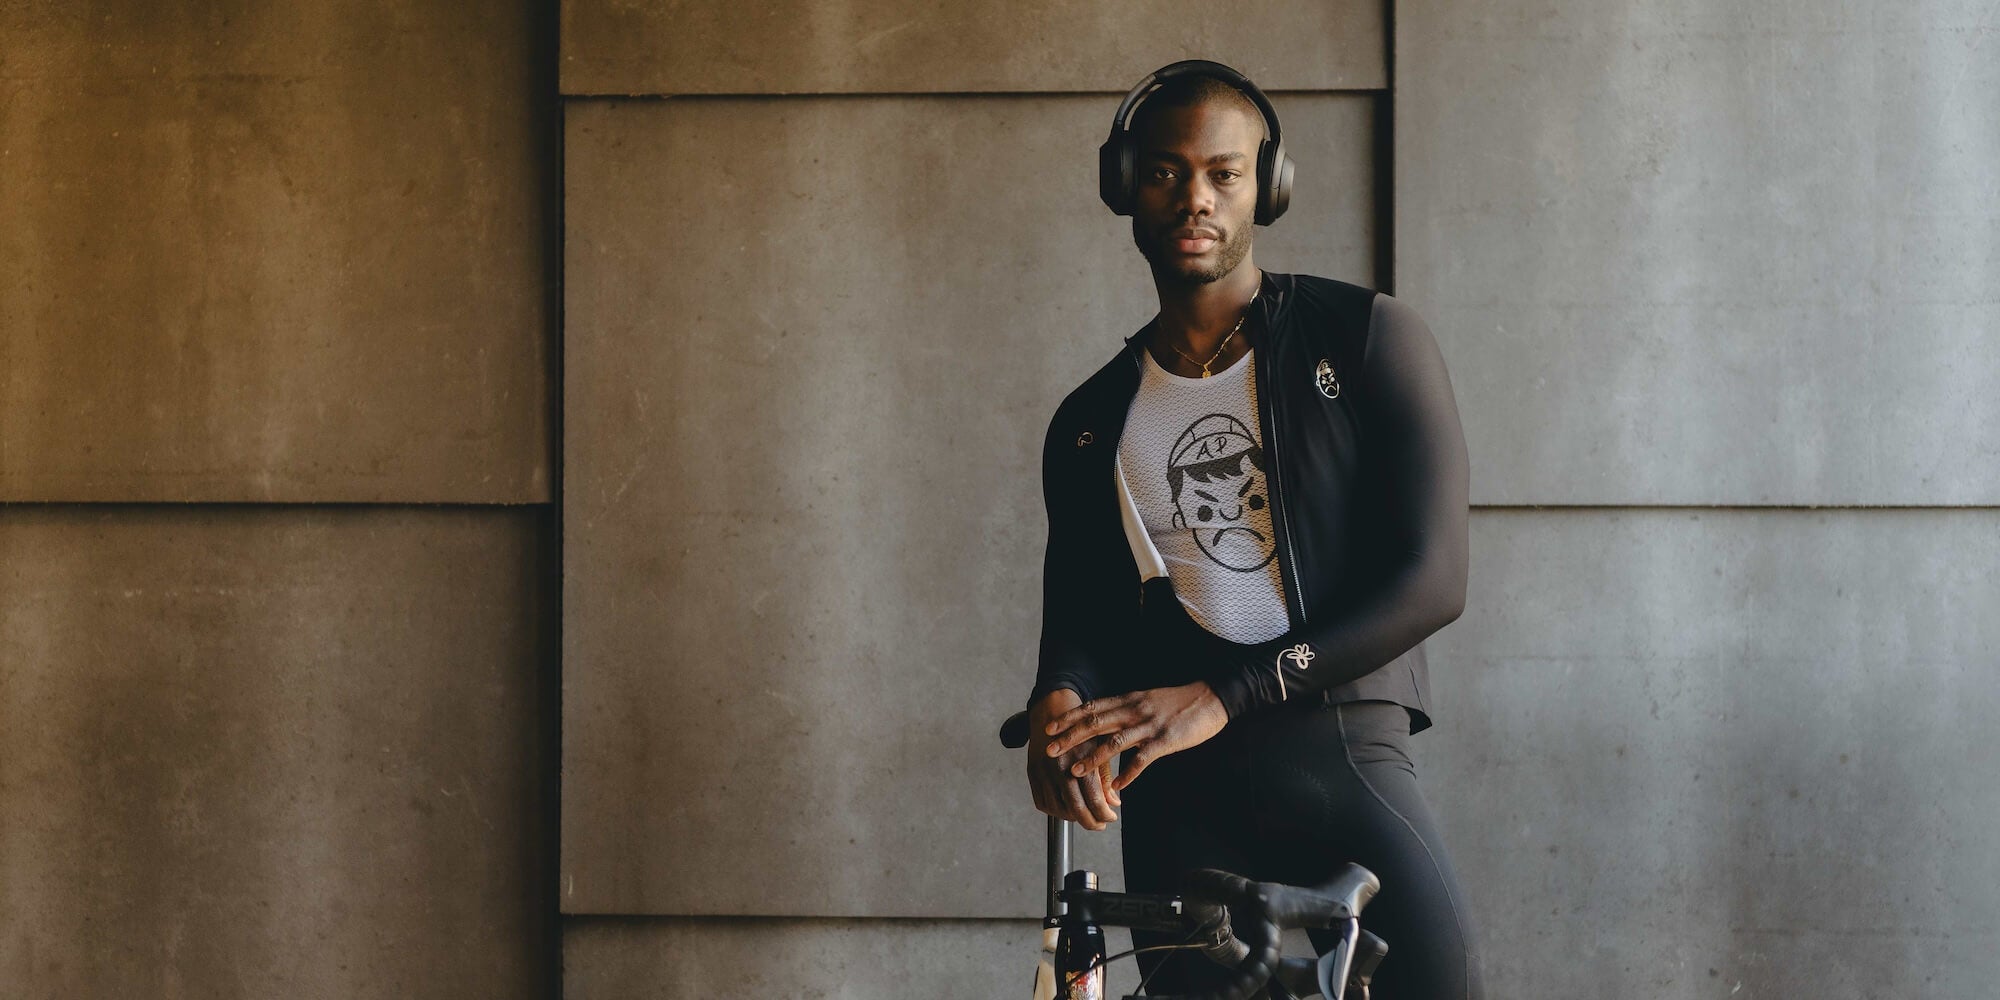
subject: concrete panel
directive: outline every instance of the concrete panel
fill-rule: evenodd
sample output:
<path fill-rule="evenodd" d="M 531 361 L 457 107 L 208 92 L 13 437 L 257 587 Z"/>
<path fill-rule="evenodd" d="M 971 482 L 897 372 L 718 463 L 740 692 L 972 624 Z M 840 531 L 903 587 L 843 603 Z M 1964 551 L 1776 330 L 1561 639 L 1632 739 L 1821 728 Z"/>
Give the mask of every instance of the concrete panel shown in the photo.
<path fill-rule="evenodd" d="M 0 296 L 0 500 L 130 501 L 546 501 L 550 496 L 549 384 L 554 153 L 552 44 L 541 41 L 554 21 L 531 4 L 188 3 L 0 6 Z"/>
<path fill-rule="evenodd" d="M 380 508 L 55 507 L 0 507 L 0 816 L 0 976 L 9 997 L 546 997 L 554 977 L 547 769 L 553 749 L 542 733 L 543 676 L 555 643 L 545 623 L 550 519 L 544 511 Z"/>
<path fill-rule="evenodd" d="M 1149 0 L 1109 5 L 1080 0 L 1002 5 L 943 5 L 906 0 L 786 1 L 758 4 L 637 4 L 612 0 L 566 0 L 562 4 L 562 91 L 584 95 L 1126 91 L 1149 70 L 1181 58 L 1211 58 L 1236 67 L 1269 90 L 1381 89 L 1386 86 L 1383 5 L 1359 0 L 1256 0 L 1223 8 L 1184 0 Z"/>
<path fill-rule="evenodd" d="M 569 918 L 563 932 L 563 995 L 570 1000 L 604 1000 L 779 996 L 834 1000 L 892 997 L 983 998 L 1030 996 L 1041 931 L 1037 920 L 852 920 L 644 918 Z M 1126 985 L 1136 985 L 1136 975 L 1127 974 Z M 1129 961 L 1113 969 L 1126 972 Z"/>
<path fill-rule="evenodd" d="M 1016 757 L 997 748 L 997 721 L 1021 703 L 1032 680 L 1044 522 L 1039 491 L 1039 444 L 1056 403 L 1152 315 L 1157 303 L 1128 226 L 1097 203 L 1091 170 L 1105 98 L 1047 97 L 688 101 L 572 104 L 567 115 L 563 909 L 576 913 L 1019 916 L 1037 914 L 1041 837 Z M 1258 238 L 1260 264 L 1369 282 L 1372 257 L 1371 97 L 1283 97 L 1302 160 L 1293 212 Z"/>
<path fill-rule="evenodd" d="M 1839 1000 L 1892 996 L 1969 1000 L 1990 997 L 2000 963 L 2000 755 L 1989 735 L 2000 728 L 2000 576 L 2000 511 L 1483 512 L 1475 516 L 1469 612 L 1431 645 L 1440 725 L 1415 743 L 1480 925 L 1492 997 L 1812 997 Z"/>
<path fill-rule="evenodd" d="M 1609 4 L 1560 2 L 1401 4 L 1396 19 L 1396 289 L 1428 317 L 1454 367 L 1472 455 L 1476 504 L 1994 504 L 2000 498 L 2000 255 L 2000 196 L 1991 167 L 2000 153 L 2000 59 L 1994 59 L 1990 5 L 1969 2 L 1746 4 L 1717 0 Z"/>
<path fill-rule="evenodd" d="M 774 996 L 838 1000 L 914 997 L 974 1000 L 1029 997 L 1042 934 L 1039 920 L 932 920 L 784 918 L 569 917 L 563 927 L 563 984 L 567 1000 L 602 1000 Z M 1134 991 L 1142 977 L 1134 960 L 1127 956 L 1108 965 L 1106 996 L 1119 997 Z M 1130 933 L 1123 928 L 1105 928 L 1108 955 L 1130 949 Z M 1301 931 L 1286 933 L 1284 955 L 1311 955 L 1311 944 Z"/>

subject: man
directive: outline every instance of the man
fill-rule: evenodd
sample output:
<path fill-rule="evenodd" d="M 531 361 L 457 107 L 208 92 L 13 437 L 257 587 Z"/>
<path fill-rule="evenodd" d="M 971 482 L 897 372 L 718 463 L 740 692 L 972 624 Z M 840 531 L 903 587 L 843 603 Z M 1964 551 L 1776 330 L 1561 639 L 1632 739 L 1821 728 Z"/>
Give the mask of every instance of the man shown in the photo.
<path fill-rule="evenodd" d="M 1132 219 L 1133 240 L 1153 271 L 1160 312 L 1058 408 L 1045 441 L 1043 475 L 1049 522 L 1040 664 L 1030 703 L 1029 783 L 1037 809 L 1099 831 L 1120 816 L 1128 891 L 1173 891 L 1183 870 L 1214 866 L 1260 880 L 1316 884 L 1351 859 L 1378 873 L 1384 885 L 1363 923 L 1391 945 L 1376 995 L 1394 1000 L 1478 997 L 1480 986 L 1463 900 L 1405 750 L 1408 735 L 1430 725 L 1422 640 L 1460 615 L 1465 597 L 1468 462 L 1448 376 L 1431 332 L 1405 303 L 1358 286 L 1309 275 L 1265 273 L 1254 264 L 1253 226 L 1282 214 L 1291 184 L 1275 116 L 1252 84 L 1220 64 L 1192 60 L 1161 69 L 1127 97 L 1101 157 L 1105 202 Z M 1150 993 L 1211 989 L 1222 970 L 1191 951 L 1141 954 Z M 1177 943 L 1135 931 L 1138 946 Z"/>

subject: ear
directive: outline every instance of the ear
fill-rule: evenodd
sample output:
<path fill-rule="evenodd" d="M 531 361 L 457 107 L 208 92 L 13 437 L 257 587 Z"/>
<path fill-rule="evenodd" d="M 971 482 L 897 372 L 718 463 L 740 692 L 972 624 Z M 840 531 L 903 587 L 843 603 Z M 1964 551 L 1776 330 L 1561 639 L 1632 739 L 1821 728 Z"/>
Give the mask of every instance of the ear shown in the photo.
<path fill-rule="evenodd" d="M 1171 526 L 1177 530 L 1184 530 L 1186 526 L 1184 515 L 1177 509 L 1171 519 Z"/>

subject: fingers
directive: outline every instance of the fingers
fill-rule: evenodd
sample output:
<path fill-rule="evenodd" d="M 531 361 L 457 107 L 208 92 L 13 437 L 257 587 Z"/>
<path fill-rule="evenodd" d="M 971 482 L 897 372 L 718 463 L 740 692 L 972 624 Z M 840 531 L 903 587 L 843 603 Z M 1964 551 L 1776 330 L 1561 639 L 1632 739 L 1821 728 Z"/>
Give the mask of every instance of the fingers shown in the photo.
<path fill-rule="evenodd" d="M 1052 737 L 1045 751 L 1051 756 L 1058 756 L 1093 738 L 1130 727 L 1143 721 L 1146 717 L 1130 695 L 1085 703 L 1052 720 L 1047 728 Z"/>
<path fill-rule="evenodd" d="M 1071 780 L 1062 783 L 1065 806 L 1065 814 L 1058 817 L 1074 821 L 1092 831 L 1102 830 L 1108 824 L 1108 820 L 1100 820 L 1094 814 L 1093 808 L 1086 798 L 1081 781 Z M 1102 794 L 1101 789 L 1095 789 L 1094 792 L 1101 801 Z"/>
<path fill-rule="evenodd" d="M 1031 767 L 1028 776 L 1033 804 L 1038 811 L 1053 815 L 1054 805 L 1046 791 L 1043 782 Z"/>
<path fill-rule="evenodd" d="M 1118 730 L 1098 740 L 1097 746 L 1071 767 L 1071 774 L 1076 776 L 1101 771 L 1108 773 L 1113 759 L 1124 750 L 1142 745 L 1157 732 L 1158 726 L 1144 725 Z"/>
<path fill-rule="evenodd" d="M 1101 830 L 1118 818 L 1116 808 L 1122 805 L 1122 796 L 1109 788 L 1112 777 L 1109 766 L 1093 772 L 1086 778 L 1073 778 L 1060 768 L 1060 762 L 1047 762 L 1044 771 L 1030 770 L 1031 789 L 1037 810 L 1053 817 L 1078 823 L 1093 831 Z"/>
<path fill-rule="evenodd" d="M 1051 719 L 1045 727 L 1045 735 L 1054 735 L 1080 723 L 1084 723 L 1108 712 L 1124 708 L 1136 700 L 1139 692 L 1129 692 L 1125 694 L 1083 702 Z"/>
<path fill-rule="evenodd" d="M 1091 829 L 1100 829 L 1119 818 L 1107 799 L 1104 779 L 1098 772 L 1092 772 L 1077 781 L 1085 804 L 1091 818 L 1099 824 Z"/>

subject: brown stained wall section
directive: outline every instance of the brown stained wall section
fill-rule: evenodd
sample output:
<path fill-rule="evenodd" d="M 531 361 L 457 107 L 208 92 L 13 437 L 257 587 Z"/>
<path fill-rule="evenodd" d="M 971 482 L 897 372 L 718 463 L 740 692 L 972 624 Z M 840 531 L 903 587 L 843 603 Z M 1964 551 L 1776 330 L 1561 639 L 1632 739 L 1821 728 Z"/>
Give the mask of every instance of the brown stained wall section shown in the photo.
<path fill-rule="evenodd" d="M 550 972 L 545 826 L 541 762 L 551 751 L 538 727 L 537 690 L 552 647 L 544 630 L 546 510 L 15 506 L 0 509 L 0 816 L 0 981 L 14 997 L 534 997 Z"/>
<path fill-rule="evenodd" d="M 546 4 L 180 2 L 0 5 L 0 818 L 0 992 L 10 997 L 542 997 L 556 990 L 553 913 L 554 457 L 553 443 L 554 9 Z"/>
<path fill-rule="evenodd" d="M 362 501 L 543 502 L 551 497 L 546 228 L 545 186 L 553 168 L 547 75 L 534 5 L 177 2 L 172 4 L 0 5 L 0 395 L 0 501 Z"/>

